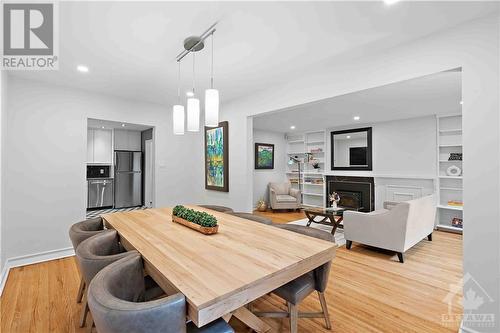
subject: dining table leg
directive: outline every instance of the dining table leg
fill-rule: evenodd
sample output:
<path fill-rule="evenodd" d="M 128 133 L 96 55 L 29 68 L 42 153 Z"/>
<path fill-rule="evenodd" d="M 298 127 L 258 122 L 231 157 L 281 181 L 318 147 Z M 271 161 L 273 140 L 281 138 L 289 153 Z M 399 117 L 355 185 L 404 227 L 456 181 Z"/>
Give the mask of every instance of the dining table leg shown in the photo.
<path fill-rule="evenodd" d="M 245 307 L 241 307 L 234 311 L 233 316 L 240 320 L 242 322 L 254 331 L 258 333 L 263 333 L 271 331 L 271 327 L 259 318 Z"/>

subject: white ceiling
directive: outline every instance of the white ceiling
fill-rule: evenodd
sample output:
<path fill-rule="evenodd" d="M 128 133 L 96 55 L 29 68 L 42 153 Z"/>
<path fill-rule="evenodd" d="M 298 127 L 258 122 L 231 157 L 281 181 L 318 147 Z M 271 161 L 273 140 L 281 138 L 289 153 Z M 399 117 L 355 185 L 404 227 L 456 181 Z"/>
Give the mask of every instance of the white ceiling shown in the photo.
<path fill-rule="evenodd" d="M 254 117 L 253 123 L 255 129 L 286 133 L 316 130 L 323 128 L 327 128 L 378 122 L 418 117 L 427 115 L 442 114 L 452 114 L 461 112 L 461 71 L 447 71 L 419 78 L 361 91 L 298 106 Z M 360 116 L 359 122 L 354 120 L 354 116 Z M 292 132 L 290 126 L 296 126 Z"/>
<path fill-rule="evenodd" d="M 177 71 L 175 56 L 181 51 L 183 39 L 190 35 L 200 34 L 214 22 L 219 20 L 215 37 L 215 84 L 221 91 L 222 107 L 226 101 L 300 77 L 301 73 L 321 70 L 324 66 L 344 58 L 350 58 L 385 49 L 497 11 L 500 4 L 493 2 L 402 2 L 387 7 L 383 1 L 365 2 L 137 2 L 60 2 L 60 71 L 17 71 L 10 74 L 26 78 L 56 83 L 123 97 L 172 105 L 176 99 Z M 197 90 L 201 91 L 208 86 L 209 60 L 209 49 L 205 48 L 196 58 Z M 188 90 L 191 80 L 191 60 L 189 56 L 182 64 L 183 91 Z M 74 70 L 79 63 L 90 67 L 90 73 L 83 74 Z"/>

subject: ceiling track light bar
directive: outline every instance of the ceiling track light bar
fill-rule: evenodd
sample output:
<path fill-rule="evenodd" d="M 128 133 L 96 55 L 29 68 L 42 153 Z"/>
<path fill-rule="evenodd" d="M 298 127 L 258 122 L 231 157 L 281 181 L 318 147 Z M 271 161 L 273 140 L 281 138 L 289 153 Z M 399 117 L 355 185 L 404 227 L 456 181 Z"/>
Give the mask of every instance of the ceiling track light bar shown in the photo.
<path fill-rule="evenodd" d="M 185 50 L 178 54 L 175 61 L 179 62 L 187 55 L 192 52 L 196 52 L 202 50 L 204 47 L 204 40 L 210 36 L 216 31 L 215 27 L 218 22 L 213 23 L 206 31 L 199 36 L 193 36 L 189 37 L 184 40 L 184 44 Z"/>

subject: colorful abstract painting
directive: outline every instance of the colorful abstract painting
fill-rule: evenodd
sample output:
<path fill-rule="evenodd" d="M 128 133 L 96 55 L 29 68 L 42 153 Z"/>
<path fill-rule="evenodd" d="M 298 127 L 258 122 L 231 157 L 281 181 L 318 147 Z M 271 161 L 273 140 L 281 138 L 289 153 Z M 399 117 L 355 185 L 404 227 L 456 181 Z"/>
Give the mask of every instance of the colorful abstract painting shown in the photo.
<path fill-rule="evenodd" d="M 218 127 L 205 127 L 205 158 L 206 162 L 205 179 L 205 188 L 213 190 L 228 192 L 228 141 L 228 122 L 221 122 Z"/>
<path fill-rule="evenodd" d="M 255 169 L 274 169 L 274 144 L 255 143 Z"/>

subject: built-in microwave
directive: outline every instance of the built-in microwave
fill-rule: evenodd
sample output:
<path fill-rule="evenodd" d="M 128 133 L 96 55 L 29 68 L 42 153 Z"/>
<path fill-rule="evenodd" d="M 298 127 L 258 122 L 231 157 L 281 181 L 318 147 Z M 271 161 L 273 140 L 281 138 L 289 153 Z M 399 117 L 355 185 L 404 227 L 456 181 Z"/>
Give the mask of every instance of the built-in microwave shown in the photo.
<path fill-rule="evenodd" d="M 110 178 L 110 166 L 108 165 L 88 165 L 87 168 L 87 179 L 104 178 Z"/>

